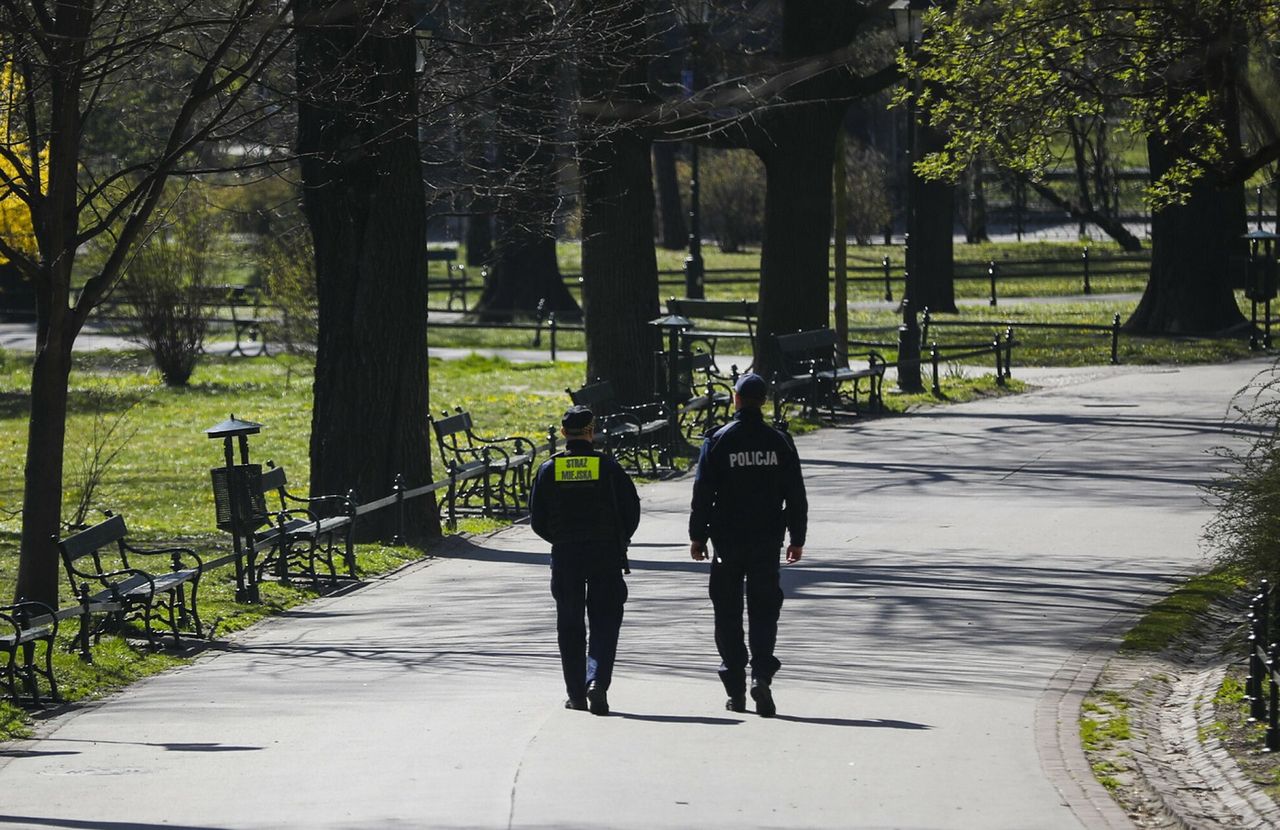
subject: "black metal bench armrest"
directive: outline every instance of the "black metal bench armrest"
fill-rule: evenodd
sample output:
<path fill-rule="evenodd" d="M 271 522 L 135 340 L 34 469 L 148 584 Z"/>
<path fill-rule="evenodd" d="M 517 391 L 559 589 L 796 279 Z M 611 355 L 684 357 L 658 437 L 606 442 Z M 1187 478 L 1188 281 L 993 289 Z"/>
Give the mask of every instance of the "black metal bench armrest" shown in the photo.
<path fill-rule="evenodd" d="M 129 568 L 104 574 L 97 579 L 110 591 L 113 598 L 119 598 L 119 584 L 111 581 L 110 577 L 125 576 L 134 576 L 142 578 L 149 585 L 150 593 L 154 594 L 156 589 L 154 576 L 148 572 L 137 568 Z"/>
<path fill-rule="evenodd" d="M 21 600 L 12 604 L 0 607 L 0 620 L 12 626 L 14 630 L 13 641 L 15 645 L 22 642 L 24 633 L 39 629 L 50 628 L 47 636 L 56 637 L 59 623 L 58 615 L 54 608 L 42 602 L 31 600 Z"/>
<path fill-rule="evenodd" d="M 330 494 L 306 497 L 294 495 L 286 491 L 285 495 L 288 500 L 297 504 L 316 505 L 336 504 L 340 506 L 343 513 L 350 513 L 353 508 L 349 497 L 344 495 Z"/>
<path fill-rule="evenodd" d="M 643 420 L 669 419 L 671 414 L 669 409 L 665 404 L 657 402 L 620 406 L 618 415 L 624 413 Z"/>
<path fill-rule="evenodd" d="M 168 555 L 172 556 L 173 570 L 181 569 L 181 557 L 186 557 L 195 561 L 195 569 L 200 570 L 203 565 L 203 558 L 192 549 L 177 546 L 157 548 L 138 548 L 126 543 L 122 543 L 127 551 L 132 555 L 136 554 L 145 556 L 158 555 Z"/>
<path fill-rule="evenodd" d="M 638 430 L 642 428 L 644 421 L 638 415 L 628 412 L 615 412 L 608 415 L 604 415 L 597 419 L 599 426 L 598 433 L 607 433 L 616 432 L 620 425 L 631 426 Z"/>
<path fill-rule="evenodd" d="M 504 444 L 514 444 L 513 453 L 518 454 L 524 452 L 534 452 L 536 448 L 535 444 L 529 439 L 521 436 L 500 436 L 488 437 L 479 435 L 473 432 L 471 438 L 482 445 L 491 446 L 498 446 Z"/>

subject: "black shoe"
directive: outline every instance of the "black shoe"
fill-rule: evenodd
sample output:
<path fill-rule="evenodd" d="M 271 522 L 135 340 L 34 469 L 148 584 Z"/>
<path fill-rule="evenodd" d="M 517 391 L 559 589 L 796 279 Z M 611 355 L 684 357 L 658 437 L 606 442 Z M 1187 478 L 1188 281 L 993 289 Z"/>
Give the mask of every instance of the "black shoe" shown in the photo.
<path fill-rule="evenodd" d="M 775 716 L 777 712 L 776 706 L 772 696 L 771 690 L 768 685 L 758 684 L 752 686 L 751 695 L 756 703 L 756 711 L 759 716 L 765 718 L 771 718 Z"/>
<path fill-rule="evenodd" d="M 588 685 L 587 694 L 587 699 L 589 711 L 595 715 L 608 715 L 610 710 L 607 698 L 607 690 L 597 685 L 594 682 Z"/>
<path fill-rule="evenodd" d="M 581 698 L 569 697 L 564 703 L 564 708 L 568 710 L 573 710 L 584 711 L 588 709 L 588 702 L 586 698 Z"/>
<path fill-rule="evenodd" d="M 746 710 L 745 695 L 731 695 L 726 701 L 725 706 L 726 710 L 737 713 L 744 713 Z"/>

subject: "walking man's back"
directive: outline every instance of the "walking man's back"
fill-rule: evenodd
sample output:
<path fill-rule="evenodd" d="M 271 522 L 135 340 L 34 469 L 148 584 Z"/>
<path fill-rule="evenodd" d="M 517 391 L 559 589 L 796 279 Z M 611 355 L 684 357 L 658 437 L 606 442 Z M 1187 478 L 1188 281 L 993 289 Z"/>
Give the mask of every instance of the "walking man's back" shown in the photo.
<path fill-rule="evenodd" d="M 728 696 L 727 710 L 745 712 L 746 668 L 751 665 L 751 693 L 762 718 L 777 714 L 770 684 L 781 665 L 774 654 L 778 622 L 783 596 L 779 582 L 779 556 L 786 534 L 791 535 L 785 558 L 788 564 L 802 559 L 807 525 L 807 500 L 798 456 L 790 437 L 766 424 L 761 409 L 767 397 L 767 384 L 756 374 L 742 376 L 735 387 L 736 413 L 732 422 L 709 436 L 702 447 L 695 477 L 689 527 L 692 559 L 706 560 L 708 539 L 714 548 L 708 590 L 714 606 L 716 645 L 721 658 L 720 677 Z M 744 584 L 750 637 L 745 643 L 742 621 Z"/>

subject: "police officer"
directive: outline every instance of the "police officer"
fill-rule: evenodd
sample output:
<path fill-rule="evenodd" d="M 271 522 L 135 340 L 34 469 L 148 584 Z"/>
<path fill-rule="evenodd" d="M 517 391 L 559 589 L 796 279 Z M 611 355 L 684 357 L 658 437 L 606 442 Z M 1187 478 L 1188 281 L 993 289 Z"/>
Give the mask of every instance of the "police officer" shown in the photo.
<path fill-rule="evenodd" d="M 567 449 L 542 464 L 535 478 L 530 501 L 532 529 L 551 544 L 551 590 L 556 602 L 558 643 L 568 698 L 564 708 L 607 715 L 610 707 L 607 701 L 627 590 L 622 574 L 626 567 L 626 549 L 640 519 L 639 497 L 630 478 L 612 458 L 593 450 L 594 418 L 590 408 L 575 406 L 566 411 L 561 421 Z M 590 627 L 589 641 L 584 611 Z"/>
<path fill-rule="evenodd" d="M 714 553 L 710 571 L 709 592 L 714 607 L 715 639 L 721 662 L 719 674 L 728 696 L 725 708 L 734 712 L 745 712 L 747 652 L 742 625 L 744 582 L 749 629 L 751 693 L 761 718 L 777 714 L 770 683 L 781 665 L 774 655 L 778 620 L 783 597 L 779 582 L 779 553 L 787 531 L 791 539 L 786 551 L 787 564 L 801 560 L 807 527 L 807 500 L 798 456 L 790 437 L 765 423 L 761 409 L 767 398 L 767 384 L 758 374 L 747 373 L 736 382 L 734 397 L 736 412 L 732 421 L 706 438 L 701 450 L 694 483 L 689 528 L 691 558 L 701 561 L 708 557 L 707 540 L 712 542 Z"/>

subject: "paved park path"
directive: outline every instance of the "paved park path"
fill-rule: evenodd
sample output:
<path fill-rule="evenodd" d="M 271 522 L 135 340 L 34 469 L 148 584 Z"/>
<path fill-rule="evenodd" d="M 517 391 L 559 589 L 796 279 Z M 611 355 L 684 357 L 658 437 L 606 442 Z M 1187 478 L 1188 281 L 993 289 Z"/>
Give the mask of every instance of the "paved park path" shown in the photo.
<path fill-rule="evenodd" d="M 1126 820 L 1091 780 L 1075 739 L 1077 699 L 1117 635 L 1146 605 L 1203 562 L 1198 537 L 1207 514 L 1199 489 L 1216 467 L 1210 449 L 1236 439 L 1223 427 L 1231 396 L 1266 364 L 1249 362 L 1227 366 L 1063 372 L 1056 383 L 1037 392 L 828 429 L 799 438 L 813 508 L 805 561 L 785 570 L 777 720 L 727 713 L 716 677 L 705 565 L 688 560 L 685 530 L 688 478 L 643 486 L 644 517 L 631 557 L 630 595 L 609 718 L 562 710 L 545 546 L 524 526 L 449 546 L 440 556 L 341 596 L 328 597 L 262 624 L 185 667 L 43 724 L 39 739 L 8 746 L 0 759 L 0 828 L 578 828 L 795 827 L 1020 830 L 1126 827 Z"/>

